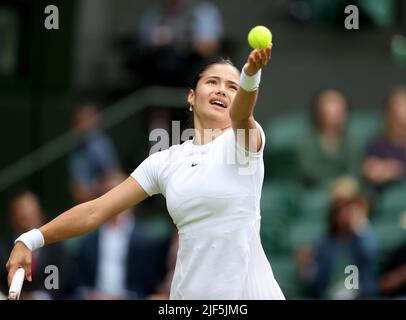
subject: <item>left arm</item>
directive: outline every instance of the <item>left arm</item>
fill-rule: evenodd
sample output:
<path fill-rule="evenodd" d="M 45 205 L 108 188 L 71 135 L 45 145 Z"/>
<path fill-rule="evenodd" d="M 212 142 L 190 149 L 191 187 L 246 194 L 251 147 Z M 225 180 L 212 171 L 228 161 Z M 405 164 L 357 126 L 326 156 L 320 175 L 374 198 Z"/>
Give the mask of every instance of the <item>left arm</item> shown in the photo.
<path fill-rule="evenodd" d="M 232 104 L 230 110 L 230 116 L 232 123 L 233 130 L 237 131 L 243 129 L 245 142 L 240 143 L 245 146 L 245 149 L 251 152 L 257 152 L 261 147 L 262 141 L 260 132 L 255 123 L 255 120 L 253 116 L 253 111 L 257 100 L 258 92 L 258 88 L 253 91 L 248 91 L 240 87 Z M 260 50 L 253 50 L 250 54 L 246 63 L 243 68 L 243 72 L 249 77 L 256 75 L 261 69 L 267 65 L 271 57 L 272 43 L 268 48 Z M 250 131 L 255 133 L 250 135 Z"/>

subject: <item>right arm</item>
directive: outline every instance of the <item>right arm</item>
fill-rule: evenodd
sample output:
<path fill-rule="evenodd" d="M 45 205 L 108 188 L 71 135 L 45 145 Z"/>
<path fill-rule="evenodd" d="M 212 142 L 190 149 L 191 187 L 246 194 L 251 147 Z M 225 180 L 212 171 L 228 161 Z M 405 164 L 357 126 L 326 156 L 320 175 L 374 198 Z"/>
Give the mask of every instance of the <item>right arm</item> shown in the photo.
<path fill-rule="evenodd" d="M 119 185 L 97 199 L 80 204 L 63 213 L 39 229 L 44 237 L 45 245 L 75 237 L 88 233 L 96 229 L 112 217 L 137 204 L 149 196 L 134 178 L 130 177 Z M 26 279 L 31 282 L 31 252 L 22 242 L 17 242 L 10 255 L 7 265 L 9 286 L 15 272 L 19 267 L 23 267 L 26 272 Z"/>

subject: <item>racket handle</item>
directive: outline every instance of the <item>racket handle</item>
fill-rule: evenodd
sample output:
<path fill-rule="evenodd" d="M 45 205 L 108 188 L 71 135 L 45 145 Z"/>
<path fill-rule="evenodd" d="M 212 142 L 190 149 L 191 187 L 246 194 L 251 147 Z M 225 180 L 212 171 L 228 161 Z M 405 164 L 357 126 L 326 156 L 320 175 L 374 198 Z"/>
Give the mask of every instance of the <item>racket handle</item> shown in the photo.
<path fill-rule="evenodd" d="M 11 300 L 18 300 L 20 296 L 21 291 L 25 277 L 25 271 L 22 267 L 18 268 L 13 277 L 9 290 L 9 294 L 8 299 Z"/>

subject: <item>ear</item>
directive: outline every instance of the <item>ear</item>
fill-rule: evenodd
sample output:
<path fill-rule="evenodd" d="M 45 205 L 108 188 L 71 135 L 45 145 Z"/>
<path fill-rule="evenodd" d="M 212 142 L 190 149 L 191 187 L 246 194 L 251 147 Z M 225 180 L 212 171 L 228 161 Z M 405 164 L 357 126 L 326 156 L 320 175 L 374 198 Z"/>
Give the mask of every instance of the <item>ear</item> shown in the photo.
<path fill-rule="evenodd" d="M 188 99 L 187 97 L 188 104 L 194 106 L 195 93 L 193 89 L 190 89 L 188 95 Z"/>

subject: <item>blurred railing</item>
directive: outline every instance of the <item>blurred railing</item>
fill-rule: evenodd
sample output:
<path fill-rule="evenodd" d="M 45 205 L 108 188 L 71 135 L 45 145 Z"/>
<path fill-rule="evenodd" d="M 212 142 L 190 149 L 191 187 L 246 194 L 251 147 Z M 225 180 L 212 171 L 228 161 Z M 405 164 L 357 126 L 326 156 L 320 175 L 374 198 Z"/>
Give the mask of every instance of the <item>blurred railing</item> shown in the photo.
<path fill-rule="evenodd" d="M 142 110 L 148 106 L 157 106 L 178 108 L 179 107 L 186 107 L 186 95 L 187 91 L 185 88 L 167 87 L 146 87 L 129 95 L 108 107 L 102 113 L 102 122 L 100 127 L 105 130 L 110 129 L 134 114 Z M 36 150 L 26 155 L 12 164 L 0 171 L 0 192 L 29 176 L 72 151 L 76 147 L 79 142 L 73 130 L 67 132 L 56 137 Z"/>

